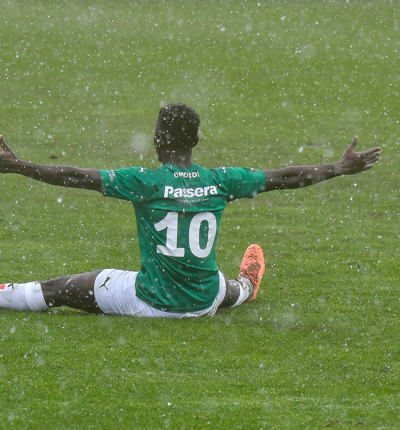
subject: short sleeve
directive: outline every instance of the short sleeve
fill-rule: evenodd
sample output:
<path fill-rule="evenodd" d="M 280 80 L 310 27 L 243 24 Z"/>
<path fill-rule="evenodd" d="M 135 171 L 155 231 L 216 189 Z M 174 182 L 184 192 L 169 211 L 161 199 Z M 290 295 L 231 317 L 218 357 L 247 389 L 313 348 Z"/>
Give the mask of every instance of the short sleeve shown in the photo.
<path fill-rule="evenodd" d="M 246 168 L 229 167 L 224 169 L 226 176 L 226 184 L 227 184 L 229 200 L 233 200 L 243 198 L 250 198 L 254 197 L 262 191 L 264 190 L 266 178 L 263 171 L 254 169 Z"/>
<path fill-rule="evenodd" d="M 114 170 L 100 170 L 103 195 L 122 199 L 135 202 L 143 199 L 146 192 L 145 178 L 142 176 L 146 174 L 147 169 L 136 167 L 125 168 Z"/>

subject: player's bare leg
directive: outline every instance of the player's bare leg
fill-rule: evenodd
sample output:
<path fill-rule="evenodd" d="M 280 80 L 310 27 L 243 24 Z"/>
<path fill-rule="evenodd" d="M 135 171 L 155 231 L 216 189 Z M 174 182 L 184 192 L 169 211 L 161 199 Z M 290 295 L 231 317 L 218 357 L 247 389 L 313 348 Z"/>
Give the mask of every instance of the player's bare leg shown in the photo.
<path fill-rule="evenodd" d="M 252 301 L 256 298 L 262 277 L 265 270 L 265 264 L 262 250 L 257 244 L 252 244 L 247 249 L 240 265 L 240 271 L 237 280 L 226 280 L 226 295 L 220 307 L 228 307 L 237 306 L 246 301 Z"/>
<path fill-rule="evenodd" d="M 80 274 L 75 274 L 70 276 L 54 278 L 46 281 L 41 281 L 42 290 L 44 299 L 48 306 L 51 307 L 68 306 L 88 312 L 93 313 L 102 313 L 96 302 L 94 295 L 94 282 L 97 276 L 103 270 L 96 270 Z"/>

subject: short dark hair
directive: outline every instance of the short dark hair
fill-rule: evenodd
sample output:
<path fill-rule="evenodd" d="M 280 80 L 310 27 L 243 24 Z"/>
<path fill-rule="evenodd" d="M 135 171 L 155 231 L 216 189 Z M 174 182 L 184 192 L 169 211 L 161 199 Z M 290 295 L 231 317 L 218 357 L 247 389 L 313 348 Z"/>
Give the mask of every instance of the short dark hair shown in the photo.
<path fill-rule="evenodd" d="M 192 149 L 198 142 L 198 132 L 200 124 L 200 117 L 193 108 L 182 103 L 172 103 L 160 108 L 155 128 L 154 142 L 157 152 L 161 151 L 172 152 L 170 151 L 186 152 Z"/>

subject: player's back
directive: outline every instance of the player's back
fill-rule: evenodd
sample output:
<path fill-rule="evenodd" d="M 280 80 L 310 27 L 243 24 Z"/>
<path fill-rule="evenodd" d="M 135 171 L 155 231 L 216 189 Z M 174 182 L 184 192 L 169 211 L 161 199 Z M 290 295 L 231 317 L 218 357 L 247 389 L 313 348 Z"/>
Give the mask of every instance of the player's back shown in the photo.
<path fill-rule="evenodd" d="M 218 291 L 219 278 L 215 255 L 215 248 L 222 214 L 227 202 L 242 197 L 251 197 L 260 191 L 265 182 L 264 173 L 242 168 L 228 168 L 210 169 L 194 164 L 183 170 L 172 164 L 165 164 L 158 169 L 130 168 L 102 173 L 104 178 L 103 189 L 104 194 L 132 201 L 135 209 L 141 255 L 141 266 L 136 285 L 137 295 L 142 299 L 156 308 L 177 312 L 207 309 L 211 305 Z"/>

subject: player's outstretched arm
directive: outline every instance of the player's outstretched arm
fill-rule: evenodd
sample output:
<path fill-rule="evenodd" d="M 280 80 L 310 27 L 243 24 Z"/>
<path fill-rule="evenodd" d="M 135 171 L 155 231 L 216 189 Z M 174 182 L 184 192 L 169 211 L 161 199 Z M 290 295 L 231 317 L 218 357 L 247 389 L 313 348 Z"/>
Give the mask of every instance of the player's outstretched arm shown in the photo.
<path fill-rule="evenodd" d="M 355 148 L 358 142 L 358 138 L 356 135 L 352 142 L 345 151 L 339 161 L 334 163 L 315 165 L 293 166 L 280 169 L 264 171 L 266 178 L 265 191 L 270 191 L 278 189 L 291 189 L 303 187 L 311 185 L 339 176 L 344 175 L 355 174 L 371 168 L 379 159 L 381 151 L 381 147 L 376 147 L 360 152 L 356 152 Z"/>
<path fill-rule="evenodd" d="M 69 187 L 82 188 L 101 191 L 101 180 L 100 171 L 96 169 L 82 169 L 77 167 L 64 165 L 49 165 L 30 162 L 19 159 L 5 142 L 2 135 L 0 135 L 0 142 L 2 150 L 0 153 L 0 173 L 15 173 L 54 185 Z"/>

